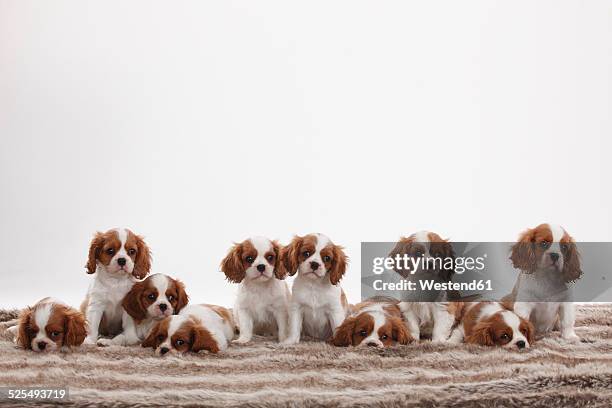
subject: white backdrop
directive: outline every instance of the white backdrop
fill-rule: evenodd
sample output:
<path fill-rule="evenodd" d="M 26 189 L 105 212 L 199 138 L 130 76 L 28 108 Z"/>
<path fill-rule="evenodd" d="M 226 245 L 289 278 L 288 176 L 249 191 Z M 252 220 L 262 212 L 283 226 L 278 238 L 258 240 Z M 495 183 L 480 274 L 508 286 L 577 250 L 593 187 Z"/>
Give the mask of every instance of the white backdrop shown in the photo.
<path fill-rule="evenodd" d="M 145 236 L 154 252 L 153 271 L 176 275 L 187 283 L 193 301 L 231 305 L 235 286 L 225 281 L 217 266 L 231 243 L 257 233 L 287 242 L 292 236 L 320 230 L 345 247 L 353 261 L 343 284 L 351 302 L 359 299 L 359 252 L 361 240 L 390 241 L 419 229 L 431 229 L 455 240 L 513 240 L 524 228 L 548 221 L 562 224 L 580 241 L 612 240 L 611 198 L 612 26 L 609 1 L 284 1 L 53 1 L 0 0 L 0 307 L 23 306 L 49 294 L 78 305 L 91 279 L 84 271 L 88 243 L 94 231 L 124 225 Z"/>

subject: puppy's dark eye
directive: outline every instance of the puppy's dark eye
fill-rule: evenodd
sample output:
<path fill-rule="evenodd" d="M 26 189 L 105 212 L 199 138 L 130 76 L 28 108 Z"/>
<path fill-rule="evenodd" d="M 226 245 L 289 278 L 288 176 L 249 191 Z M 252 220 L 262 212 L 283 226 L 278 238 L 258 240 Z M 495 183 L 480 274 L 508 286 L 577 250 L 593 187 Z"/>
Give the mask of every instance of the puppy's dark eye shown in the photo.
<path fill-rule="evenodd" d="M 132 248 L 128 250 L 128 254 L 131 255 L 135 255 L 136 253 L 136 249 Z"/>
<path fill-rule="evenodd" d="M 569 245 L 567 244 L 561 244 L 561 247 L 562 251 L 567 251 L 569 249 Z"/>
<path fill-rule="evenodd" d="M 112 255 L 116 252 L 115 251 L 113 248 L 109 248 L 106 250 L 107 254 Z"/>
<path fill-rule="evenodd" d="M 247 256 L 245 260 L 246 260 L 247 263 L 252 264 L 254 262 L 254 258 L 251 256 Z"/>
<path fill-rule="evenodd" d="M 499 337 L 503 340 L 509 340 L 510 338 L 508 334 L 505 333 L 503 334 Z"/>
<path fill-rule="evenodd" d="M 547 248 L 549 246 L 549 242 L 545 241 L 541 241 L 543 242 L 540 242 L 540 247 L 545 248 Z"/>
<path fill-rule="evenodd" d="M 331 261 L 331 257 L 329 256 L 324 256 L 323 259 L 324 262 L 329 262 Z"/>
<path fill-rule="evenodd" d="M 176 341 L 176 345 L 179 346 L 181 346 L 186 343 L 184 341 L 179 339 L 179 340 Z"/>
<path fill-rule="evenodd" d="M 381 340 L 385 340 L 388 339 L 388 336 L 385 334 L 381 336 Z"/>
<path fill-rule="evenodd" d="M 165 336 L 161 334 L 157 336 L 158 341 L 163 342 L 165 340 Z"/>
<path fill-rule="evenodd" d="M 301 254 L 305 257 L 303 258 L 309 258 L 311 254 L 309 251 L 305 251 Z"/>
<path fill-rule="evenodd" d="M 368 334 L 366 330 L 362 330 L 359 333 L 362 337 L 366 337 Z"/>
<path fill-rule="evenodd" d="M 51 334 L 52 337 L 56 337 L 60 335 L 61 334 L 57 331 L 53 331 Z"/>
<path fill-rule="evenodd" d="M 270 262 L 272 262 L 274 260 L 274 256 L 273 255 L 269 255 L 265 258 Z"/>
<path fill-rule="evenodd" d="M 418 251 L 415 251 L 414 255 L 417 257 L 421 257 L 425 254 L 420 250 L 416 250 Z"/>
<path fill-rule="evenodd" d="M 156 295 L 152 293 L 147 296 L 149 298 L 147 299 L 154 300 L 156 299 Z"/>
<path fill-rule="evenodd" d="M 172 302 L 175 298 L 175 297 L 171 295 L 169 296 L 168 297 L 168 301 Z"/>

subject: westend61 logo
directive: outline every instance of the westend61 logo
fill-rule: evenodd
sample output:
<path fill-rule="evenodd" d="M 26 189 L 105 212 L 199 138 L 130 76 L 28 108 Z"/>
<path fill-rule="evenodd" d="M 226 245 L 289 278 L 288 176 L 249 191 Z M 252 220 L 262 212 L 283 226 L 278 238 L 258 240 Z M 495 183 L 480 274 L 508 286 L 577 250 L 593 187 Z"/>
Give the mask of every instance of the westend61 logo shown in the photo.
<path fill-rule="evenodd" d="M 459 257 L 455 258 L 449 257 L 444 258 L 440 257 L 426 257 L 423 255 L 419 257 L 410 256 L 407 254 L 397 254 L 393 257 L 375 257 L 373 260 L 372 272 L 378 276 L 386 271 L 405 271 L 412 275 L 419 271 L 447 271 L 461 274 L 467 271 L 483 271 L 485 268 L 485 261 L 486 255 L 475 257 Z"/>

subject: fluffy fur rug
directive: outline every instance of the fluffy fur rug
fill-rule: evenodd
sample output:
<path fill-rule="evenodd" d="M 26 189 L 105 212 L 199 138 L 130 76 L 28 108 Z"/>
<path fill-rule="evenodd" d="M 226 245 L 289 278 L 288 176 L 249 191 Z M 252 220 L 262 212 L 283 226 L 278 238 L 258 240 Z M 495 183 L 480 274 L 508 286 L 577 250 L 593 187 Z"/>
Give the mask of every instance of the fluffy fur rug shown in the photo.
<path fill-rule="evenodd" d="M 0 386 L 67 386 L 70 390 L 69 406 L 139 407 L 144 406 L 221 406 L 225 407 L 326 406 L 430 407 L 437 406 L 470 407 L 551 407 L 569 406 L 612 407 L 612 305 L 579 306 L 577 334 L 584 340 L 580 344 L 572 345 L 561 341 L 556 333 L 551 337 L 540 341 L 531 349 L 523 352 L 463 345 L 440 345 L 427 342 L 381 350 L 373 349 L 335 348 L 322 343 L 306 342 L 290 347 L 282 347 L 270 341 L 258 340 L 247 346 L 232 346 L 226 354 L 157 358 L 150 349 L 84 346 L 78 351 L 66 354 L 38 354 L 17 349 L 9 340 L 9 335 L 0 323 Z M 0 322 L 15 318 L 14 312 L 0 312 Z M 3 407 L 11 404 L 6 399 L 0 403 Z"/>

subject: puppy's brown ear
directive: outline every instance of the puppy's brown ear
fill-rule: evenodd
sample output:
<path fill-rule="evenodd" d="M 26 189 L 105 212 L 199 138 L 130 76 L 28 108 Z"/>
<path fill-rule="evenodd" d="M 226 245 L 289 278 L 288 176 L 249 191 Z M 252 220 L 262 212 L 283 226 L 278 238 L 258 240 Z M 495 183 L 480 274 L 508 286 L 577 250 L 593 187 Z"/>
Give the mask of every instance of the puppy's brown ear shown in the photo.
<path fill-rule="evenodd" d="M 84 316 L 81 312 L 68 307 L 65 313 L 64 330 L 64 346 L 80 346 L 84 341 L 87 334 L 87 324 Z"/>
<path fill-rule="evenodd" d="M 197 324 L 193 326 L 191 333 L 191 351 L 198 352 L 202 350 L 206 350 L 212 353 L 219 353 L 219 348 L 217 343 L 208 330 L 201 326 Z"/>
<path fill-rule="evenodd" d="M 18 330 L 17 339 L 17 344 L 26 349 L 31 349 L 31 343 L 34 336 L 33 335 L 31 324 L 32 324 L 32 310 L 29 308 L 22 312 L 19 318 Z"/>
<path fill-rule="evenodd" d="M 465 343 L 472 344 L 476 344 L 486 346 L 493 346 L 494 344 L 492 335 L 491 331 L 492 329 L 490 324 L 486 322 L 479 322 L 474 328 L 471 334 L 465 338 Z"/>
<path fill-rule="evenodd" d="M 339 283 L 346 271 L 347 264 L 348 262 L 348 258 L 344 252 L 342 247 L 338 245 L 333 245 L 332 250 L 333 254 L 332 261 L 332 265 L 330 273 L 330 281 L 333 286 Z"/>
<path fill-rule="evenodd" d="M 97 264 L 97 259 L 100 253 L 100 251 L 104 244 L 104 238 L 102 232 L 96 232 L 90 244 L 88 255 L 88 260 L 86 264 L 87 273 L 92 274 L 96 272 Z"/>
<path fill-rule="evenodd" d="M 395 259 L 396 255 L 402 256 L 405 254 L 409 254 L 411 245 L 412 245 L 413 239 L 412 237 L 401 237 L 397 243 L 388 256 L 390 258 Z M 404 269 L 398 268 L 398 263 L 394 263 L 394 270 L 404 278 L 407 278 L 410 274 L 410 269 Z"/>
<path fill-rule="evenodd" d="M 431 245 L 430 251 L 438 256 L 442 259 L 442 268 L 437 271 L 438 275 L 445 282 L 450 281 L 455 271 L 454 270 L 456 255 L 451 243 L 446 240 L 439 242 L 432 242 Z M 447 269 L 443 267 L 448 263 L 447 259 L 452 259 L 453 268 Z"/>
<path fill-rule="evenodd" d="M 413 339 L 408 330 L 405 324 L 401 319 L 393 316 L 390 320 L 392 328 L 392 337 L 394 341 L 401 345 L 405 345 L 411 343 Z"/>
<path fill-rule="evenodd" d="M 281 262 L 283 263 L 287 273 L 291 276 L 295 275 L 299 267 L 299 258 L 300 250 L 304 240 L 304 237 L 294 236 L 290 244 L 282 248 L 281 253 Z"/>
<path fill-rule="evenodd" d="M 582 273 L 580 261 L 580 256 L 577 250 L 574 240 L 570 238 L 570 242 L 565 244 L 564 259 L 563 275 L 566 283 L 577 281 L 581 277 Z"/>
<path fill-rule="evenodd" d="M 151 255 L 150 250 L 148 246 L 145 242 L 142 236 L 136 235 L 137 252 L 133 270 L 132 275 L 138 279 L 143 279 L 149 274 L 151 266 Z"/>
<path fill-rule="evenodd" d="M 160 333 L 160 329 L 162 321 L 156 322 L 152 328 L 147 336 L 141 344 L 142 347 L 146 348 L 150 347 L 154 349 L 158 348 L 159 342 L 158 337 Z"/>
<path fill-rule="evenodd" d="M 514 244 L 511 250 L 510 260 L 512 261 L 514 268 L 527 272 L 534 272 L 537 268 L 537 262 L 535 250 L 535 230 L 528 230 L 522 234 L 517 243 Z"/>
<path fill-rule="evenodd" d="M 223 260 L 221 264 L 221 268 L 222 272 L 226 275 L 226 279 L 231 282 L 236 283 L 240 283 L 245 277 L 245 268 L 242 259 L 242 244 L 234 244 L 226 256 Z"/>
<path fill-rule="evenodd" d="M 336 330 L 332 338 L 331 342 L 334 346 L 343 347 L 347 347 L 353 344 L 352 339 L 355 328 L 356 321 L 356 317 L 348 316 L 343 322 Z"/>
<path fill-rule="evenodd" d="M 282 280 L 287 276 L 288 272 L 286 267 L 284 263 L 281 258 L 282 246 L 276 241 L 272 241 L 272 245 L 275 255 L 274 274 L 277 279 Z"/>
<path fill-rule="evenodd" d="M 520 318 L 520 322 L 519 329 L 524 334 L 528 341 L 530 346 L 532 346 L 535 341 L 535 330 L 531 322 L 530 321 L 523 318 Z"/>
<path fill-rule="evenodd" d="M 175 311 L 174 309 L 174 314 L 178 314 L 178 312 L 184 308 L 188 303 L 189 299 L 189 297 L 186 292 L 185 287 L 185 285 L 180 281 L 175 279 L 175 283 L 177 288 L 177 305 Z"/>
<path fill-rule="evenodd" d="M 126 294 L 122 302 L 122 305 L 124 309 L 135 321 L 139 322 L 145 319 L 147 315 L 146 310 L 142 302 L 142 295 L 145 288 L 144 282 L 135 282 L 130 291 Z"/>

